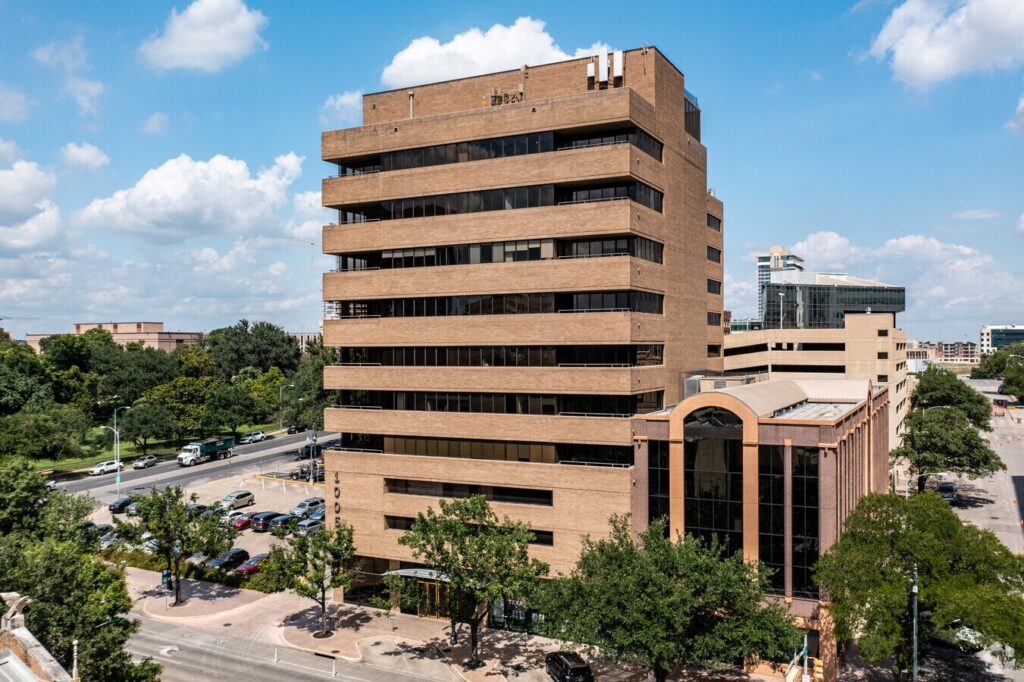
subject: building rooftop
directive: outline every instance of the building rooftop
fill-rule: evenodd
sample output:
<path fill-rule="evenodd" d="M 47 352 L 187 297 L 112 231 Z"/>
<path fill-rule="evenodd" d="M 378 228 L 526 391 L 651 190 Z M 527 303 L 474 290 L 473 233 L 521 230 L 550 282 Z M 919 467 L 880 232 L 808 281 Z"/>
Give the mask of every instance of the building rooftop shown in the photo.
<path fill-rule="evenodd" d="M 893 285 L 858 277 L 843 273 L 801 272 L 803 271 L 784 270 L 786 271 L 771 271 L 769 281 L 773 284 L 796 284 L 834 286 L 875 287 L 900 288 Z"/>

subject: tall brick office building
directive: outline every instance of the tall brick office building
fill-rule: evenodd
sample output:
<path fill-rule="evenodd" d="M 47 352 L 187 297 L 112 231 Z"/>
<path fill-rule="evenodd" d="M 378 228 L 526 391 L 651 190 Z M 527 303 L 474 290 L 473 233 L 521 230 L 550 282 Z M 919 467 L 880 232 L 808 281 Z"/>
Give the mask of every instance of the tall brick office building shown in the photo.
<path fill-rule="evenodd" d="M 538 537 L 533 552 L 556 572 L 570 570 L 585 535 L 604 535 L 609 514 L 636 512 L 632 417 L 681 401 L 681 376 L 722 369 L 722 204 L 707 191 L 707 151 L 700 141 L 700 111 L 679 70 L 654 47 L 618 53 L 367 95 L 363 99 L 363 127 L 324 132 L 321 156 L 340 170 L 323 182 L 323 204 L 338 211 L 339 221 L 323 230 L 324 252 L 338 257 L 338 270 L 324 276 L 324 343 L 341 349 L 342 364 L 325 368 L 325 387 L 342 391 L 342 404 L 325 412 L 325 428 L 343 433 L 342 448 L 327 453 L 328 497 L 338 518 L 354 525 L 356 544 L 370 571 L 385 572 L 412 560 L 409 551 L 395 542 L 417 513 L 439 498 L 485 493 L 498 513 L 530 522 Z"/>

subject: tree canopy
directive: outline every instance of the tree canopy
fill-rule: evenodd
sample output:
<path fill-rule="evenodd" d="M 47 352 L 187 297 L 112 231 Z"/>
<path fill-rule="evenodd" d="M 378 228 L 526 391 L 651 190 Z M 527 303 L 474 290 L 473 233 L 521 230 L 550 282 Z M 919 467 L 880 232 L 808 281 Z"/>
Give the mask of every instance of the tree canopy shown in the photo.
<path fill-rule="evenodd" d="M 893 462 L 907 462 L 911 472 L 919 477 L 919 490 L 923 492 L 925 479 L 929 475 L 946 472 L 976 478 L 988 475 L 1004 468 L 1004 464 L 959 408 L 940 406 L 933 409 L 911 412 L 906 419 L 902 445 L 891 452 Z"/>
<path fill-rule="evenodd" d="M 911 652 L 911 621 L 909 601 L 914 565 L 919 571 L 919 612 L 931 612 L 931 618 L 920 618 L 919 646 L 926 658 L 930 634 L 937 632 L 952 634 L 962 624 L 979 633 L 983 644 L 1005 660 L 1011 654 L 1017 665 L 1024 663 L 1024 558 L 1011 553 L 991 532 L 962 521 L 939 495 L 930 492 L 907 499 L 891 494 L 865 496 L 846 520 L 844 534 L 819 561 L 814 572 L 816 582 L 827 594 L 839 641 L 857 640 L 860 653 L 868 661 L 877 663 L 894 656 L 896 675 L 908 666 Z"/>
<path fill-rule="evenodd" d="M 539 578 L 547 574 L 549 566 L 528 556 L 528 544 L 534 537 L 527 524 L 496 515 L 483 495 L 461 499 L 438 501 L 440 512 L 428 507 L 426 513 L 419 513 L 410 530 L 399 539 L 399 543 L 411 549 L 416 559 L 437 572 L 447 581 L 447 608 L 454 633 L 456 622 L 466 622 L 470 625 L 472 661 L 477 662 L 478 629 L 490 603 L 507 598 L 525 598 L 533 592 Z"/>
<path fill-rule="evenodd" d="M 755 656 L 768 660 L 789 660 L 799 643 L 799 633 L 782 603 L 764 598 L 769 578 L 758 566 L 744 561 L 740 553 L 727 557 L 724 546 L 715 541 L 709 545 L 691 536 L 673 540 L 666 536 L 664 518 L 654 522 L 635 540 L 628 516 L 612 516 L 610 536 L 597 540 L 585 538 L 580 558 L 570 575 L 554 579 L 544 587 L 540 601 L 545 634 L 579 644 L 600 658 L 615 663 L 641 666 L 653 672 L 661 682 L 673 668 L 687 664 L 714 664 L 736 666 Z"/>
<path fill-rule="evenodd" d="M 234 325 L 211 331 L 206 340 L 215 370 L 221 378 L 227 381 L 238 374 L 244 367 L 255 367 L 263 372 L 275 367 L 286 373 L 294 371 L 299 363 L 300 353 L 297 341 L 280 327 L 266 322 L 256 322 L 251 325 L 248 321 L 243 319 Z"/>
<path fill-rule="evenodd" d="M 969 421 L 976 427 L 983 430 L 990 430 L 992 407 L 988 399 L 961 380 L 951 371 L 932 365 L 918 375 L 919 382 L 911 396 L 911 410 L 924 410 L 931 407 L 944 406 L 956 407 L 964 413 Z"/>
<path fill-rule="evenodd" d="M 273 546 L 263 569 L 275 579 L 277 583 L 293 590 L 300 596 L 314 600 L 320 611 L 321 635 L 327 635 L 327 597 L 332 589 L 350 587 L 354 578 L 356 559 L 352 527 L 344 524 L 330 531 L 324 525 L 311 535 L 295 533 L 288 537 L 286 544 Z"/>
<path fill-rule="evenodd" d="M 178 425 L 171 411 L 160 403 L 141 402 L 130 410 L 126 411 L 122 419 L 123 437 L 130 439 L 139 445 L 145 454 L 150 440 L 171 437 L 178 429 Z"/>

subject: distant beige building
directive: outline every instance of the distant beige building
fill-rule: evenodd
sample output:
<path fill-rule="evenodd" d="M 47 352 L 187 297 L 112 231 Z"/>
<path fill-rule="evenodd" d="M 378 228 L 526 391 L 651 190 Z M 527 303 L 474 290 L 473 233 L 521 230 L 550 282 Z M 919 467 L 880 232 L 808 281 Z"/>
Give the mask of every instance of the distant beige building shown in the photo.
<path fill-rule="evenodd" d="M 202 337 L 201 332 L 172 332 L 164 331 L 164 324 L 160 322 L 104 322 L 102 323 L 76 323 L 71 334 L 81 335 L 92 329 L 102 329 L 111 333 L 115 342 L 122 345 L 135 342 L 142 343 L 143 347 L 172 351 L 179 345 L 198 343 Z M 41 351 L 40 342 L 44 339 L 60 333 L 48 333 L 44 334 L 26 334 L 26 341 L 37 353 Z"/>
<path fill-rule="evenodd" d="M 909 408 L 907 378 L 907 337 L 904 331 L 895 327 L 895 313 L 860 313 L 845 315 L 843 328 L 768 329 L 732 333 L 724 337 L 724 361 L 726 374 L 767 374 L 773 379 L 808 378 L 831 376 L 838 378 L 869 379 L 875 384 L 888 385 L 890 394 L 889 447 L 896 447 L 901 426 Z"/>

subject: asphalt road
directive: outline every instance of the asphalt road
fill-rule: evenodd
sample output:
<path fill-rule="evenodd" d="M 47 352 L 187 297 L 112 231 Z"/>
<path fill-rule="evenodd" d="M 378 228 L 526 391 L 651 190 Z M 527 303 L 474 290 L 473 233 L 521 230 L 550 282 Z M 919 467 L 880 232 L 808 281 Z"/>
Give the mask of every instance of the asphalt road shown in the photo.
<path fill-rule="evenodd" d="M 141 628 L 128 642 L 128 650 L 137 661 L 149 657 L 163 666 L 162 681 L 167 682 L 187 682 L 224 680 L 254 682 L 309 682 L 325 680 L 337 680 L 343 682 L 420 682 L 429 678 L 342 659 L 332 660 L 302 651 L 285 647 L 274 648 L 261 641 L 207 632 L 178 624 L 156 620 L 134 611 L 132 616 L 140 618 Z M 332 676 L 332 662 L 337 674 Z"/>
<path fill-rule="evenodd" d="M 295 449 L 303 445 L 310 432 L 300 434 L 280 436 L 256 444 L 235 446 L 233 458 L 200 464 L 190 467 L 179 467 L 174 459 L 162 461 L 153 467 L 142 470 L 127 468 L 121 472 L 121 486 L 122 492 L 135 488 L 145 480 L 147 488 L 154 485 L 160 488 L 174 484 L 184 485 L 193 480 L 212 477 L 227 473 L 241 465 L 249 466 L 272 463 L 279 460 L 282 464 L 282 470 L 290 470 L 294 467 L 293 458 Z M 87 476 L 58 484 L 58 488 L 71 493 L 92 492 L 112 492 L 115 486 L 115 474 L 104 474 L 97 476 Z M 327 432 L 318 432 L 318 439 L 322 441 L 333 435 Z"/>

